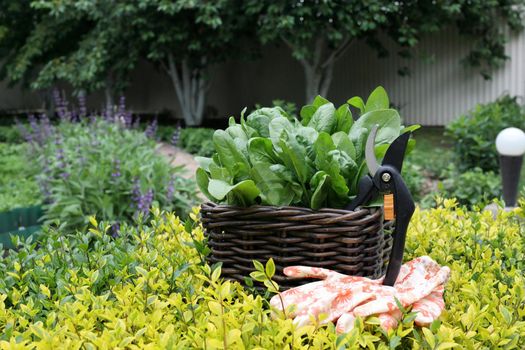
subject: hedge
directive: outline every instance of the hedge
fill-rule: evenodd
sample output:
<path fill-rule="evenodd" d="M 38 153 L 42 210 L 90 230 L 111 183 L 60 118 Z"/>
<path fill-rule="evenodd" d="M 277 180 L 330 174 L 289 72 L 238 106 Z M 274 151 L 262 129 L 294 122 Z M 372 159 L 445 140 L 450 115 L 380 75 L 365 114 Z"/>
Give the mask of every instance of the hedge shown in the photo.
<path fill-rule="evenodd" d="M 366 347 L 373 349 L 400 349 L 411 348 L 432 349 L 463 348 L 470 349 L 493 348 L 523 348 L 525 344 L 525 277 L 525 238 L 521 224 L 523 210 L 501 214 L 494 220 L 490 213 L 468 212 L 457 207 L 453 201 L 443 201 L 436 210 L 416 211 L 408 234 L 406 260 L 426 254 L 453 270 L 445 292 L 446 310 L 440 319 L 428 328 L 415 327 L 409 313 L 396 330 L 385 333 L 380 330 L 374 317 L 359 321 L 352 333 L 337 336 L 332 325 L 295 328 L 290 320 L 271 319 L 267 296 L 255 295 L 237 284 L 221 280 L 219 267 L 214 269 L 203 262 L 206 251 L 202 230 L 196 218 L 197 209 L 191 215 L 194 221 L 184 224 L 174 215 L 154 209 L 151 222 L 122 227 L 120 237 L 108 235 L 109 226 L 92 219 L 89 232 L 66 233 L 51 229 L 38 238 L 39 242 L 28 242 L 0 259 L 0 348 L 35 349 L 67 348 L 104 349 L 224 349 L 338 349 Z"/>

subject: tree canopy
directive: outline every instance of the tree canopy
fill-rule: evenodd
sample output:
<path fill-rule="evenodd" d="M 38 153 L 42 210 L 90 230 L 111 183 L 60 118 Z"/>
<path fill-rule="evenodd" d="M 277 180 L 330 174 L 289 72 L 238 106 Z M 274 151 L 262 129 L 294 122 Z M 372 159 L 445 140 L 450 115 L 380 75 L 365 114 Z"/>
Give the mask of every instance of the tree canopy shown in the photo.
<path fill-rule="evenodd" d="M 472 47 L 464 62 L 478 68 L 487 79 L 493 68 L 501 66 L 507 58 L 504 48 L 509 32 L 521 30 L 525 0 L 449 0 L 445 1 L 423 0 L 390 1 L 386 0 L 353 1 L 289 0 L 119 0 L 0 0 L 0 78 L 6 78 L 12 83 L 23 82 L 35 89 L 44 89 L 64 80 L 78 91 L 104 90 L 109 103 L 130 84 L 130 74 L 141 60 L 147 60 L 168 76 L 186 124 L 197 125 L 202 122 L 207 92 L 210 85 L 210 67 L 215 64 L 250 55 L 262 44 L 273 43 L 286 45 L 303 67 L 305 79 L 305 97 L 309 103 L 316 94 L 327 95 L 332 79 L 335 62 L 345 53 L 361 54 L 353 51 L 352 44 L 361 39 L 383 56 L 387 52 L 384 43 L 386 37 L 398 44 L 398 54 L 408 57 L 424 35 L 453 27 L 458 33 L 471 39 Z"/>
<path fill-rule="evenodd" d="M 474 44 L 472 50 L 466 59 L 468 63 L 479 68 L 484 77 L 489 77 L 491 68 L 500 66 L 505 60 L 504 45 L 506 41 L 505 27 L 515 30 L 522 29 L 523 0 L 452 0 L 448 1 L 418 0 L 399 1 L 381 0 L 357 1 L 325 1 L 321 0 L 303 1 L 247 0 L 245 4 L 247 13 L 257 17 L 258 36 L 263 43 L 282 42 L 290 48 L 293 56 L 302 64 L 306 81 L 305 92 L 308 103 L 318 94 L 326 96 L 332 79 L 334 63 L 347 51 L 351 51 L 352 42 L 362 39 L 383 55 L 387 52 L 378 35 L 385 34 L 401 46 L 401 54 L 409 55 L 409 49 L 417 45 L 424 34 L 436 32 L 449 27 L 456 27 L 459 33 L 472 39 Z"/>

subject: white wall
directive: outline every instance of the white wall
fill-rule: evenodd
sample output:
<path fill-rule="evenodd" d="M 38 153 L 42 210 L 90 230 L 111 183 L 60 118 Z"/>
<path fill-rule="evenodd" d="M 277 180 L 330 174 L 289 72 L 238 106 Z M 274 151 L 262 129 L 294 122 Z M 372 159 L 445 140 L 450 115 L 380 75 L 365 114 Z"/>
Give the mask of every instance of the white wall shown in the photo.
<path fill-rule="evenodd" d="M 392 49 L 390 57 L 379 60 L 372 50 L 359 42 L 336 65 L 335 74 L 328 98 L 339 105 L 354 95 L 366 96 L 376 85 L 383 85 L 390 94 L 392 102 L 402 107 L 401 111 L 406 123 L 420 123 L 424 125 L 443 125 L 470 109 L 478 103 L 491 101 L 506 92 L 521 96 L 525 96 L 525 33 L 512 38 L 507 47 L 507 53 L 511 58 L 503 68 L 495 71 L 492 80 L 485 81 L 477 71 L 465 67 L 459 62 L 469 50 L 469 41 L 460 39 L 450 30 L 422 41 L 415 52 L 418 57 L 410 60 L 402 59 Z M 213 81 L 207 103 L 218 110 L 218 117 L 236 115 L 246 106 L 252 106 L 256 103 L 270 104 L 272 99 L 287 99 L 302 105 L 304 95 L 302 70 L 299 63 L 292 59 L 287 48 L 268 47 L 262 59 L 250 62 L 230 62 L 213 68 Z M 141 63 L 132 76 L 132 85 L 126 94 L 129 107 L 137 111 L 154 113 L 168 111 L 177 116 L 178 108 L 171 84 L 167 77 L 146 63 Z M 38 95 L 17 88 L 9 89 L 0 81 L 0 110 L 15 109 L 40 108 L 42 104 Z M 102 106 L 102 93 L 88 98 L 92 107 Z M 402 66 L 408 66 L 411 73 L 409 77 L 401 77 L 396 73 Z"/>

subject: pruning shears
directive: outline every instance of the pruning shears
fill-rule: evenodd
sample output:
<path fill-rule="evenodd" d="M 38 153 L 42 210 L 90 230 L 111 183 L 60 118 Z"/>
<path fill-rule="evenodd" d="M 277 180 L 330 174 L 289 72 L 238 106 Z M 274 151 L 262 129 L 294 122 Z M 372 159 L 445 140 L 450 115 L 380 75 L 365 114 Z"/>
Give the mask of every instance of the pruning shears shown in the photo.
<path fill-rule="evenodd" d="M 346 210 L 353 210 L 367 203 L 379 194 L 383 194 L 385 199 L 385 220 L 388 215 L 392 220 L 395 216 L 395 231 L 393 235 L 394 240 L 386 273 L 383 283 L 384 285 L 393 286 L 401 268 L 408 225 L 415 209 L 414 201 L 401 175 L 401 171 L 407 145 L 412 132 L 407 132 L 396 138 L 388 148 L 380 166 L 375 154 L 375 140 L 379 125 L 375 125 L 371 130 L 366 142 L 365 153 L 365 158 L 369 173 L 359 181 L 357 197 L 347 206 Z"/>

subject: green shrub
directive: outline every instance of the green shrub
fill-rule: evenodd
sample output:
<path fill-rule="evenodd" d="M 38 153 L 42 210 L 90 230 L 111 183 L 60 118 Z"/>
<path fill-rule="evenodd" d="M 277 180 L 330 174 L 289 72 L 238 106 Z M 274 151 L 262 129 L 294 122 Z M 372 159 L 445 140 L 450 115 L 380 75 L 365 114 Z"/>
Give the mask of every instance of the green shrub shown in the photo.
<path fill-rule="evenodd" d="M 27 207 L 40 204 L 42 200 L 38 184 L 36 180 L 36 168 L 34 162 L 25 156 L 28 149 L 28 144 L 10 144 L 0 143 L 0 211 L 7 211 L 19 207 Z"/>
<path fill-rule="evenodd" d="M 502 188 L 500 176 L 491 171 L 485 172 L 478 167 L 460 174 L 454 167 L 450 167 L 445 178 L 439 186 L 439 195 L 446 198 L 456 198 L 459 204 L 472 208 L 475 206 L 482 208 L 495 199 L 500 199 Z"/>
<path fill-rule="evenodd" d="M 159 125 L 157 130 L 156 132 L 156 136 L 159 140 L 164 142 L 171 143 L 173 134 L 177 128 L 177 127 L 173 126 L 163 125 Z M 146 126 L 141 124 L 141 128 L 146 128 Z"/>
<path fill-rule="evenodd" d="M 364 146 L 371 129 L 377 123 L 380 127 L 375 141 L 376 154 L 382 156 L 390 144 L 404 129 L 397 111 L 389 108 L 388 96 L 382 87 L 372 92 L 365 105 L 361 98 L 355 97 L 336 109 L 334 105 L 320 96 L 316 97 L 312 104 L 301 108 L 301 120 L 290 120 L 281 107 L 262 108 L 253 112 L 245 119 L 243 114 L 239 125 L 231 117 L 228 129 L 214 131 L 213 140 L 216 153 L 210 158 L 200 158 L 201 165 L 196 174 L 199 187 L 206 196 L 216 202 L 224 202 L 234 205 L 248 206 L 255 203 L 266 205 L 293 205 L 318 209 L 322 207 L 341 208 L 348 204 L 352 196 L 356 195 L 359 180 L 368 172 L 364 158 Z M 348 104 L 359 106 L 362 115 L 354 122 Z"/>
<path fill-rule="evenodd" d="M 123 221 L 128 221 L 138 215 L 147 215 L 150 206 L 155 203 L 168 210 L 173 210 L 182 216 L 195 202 L 195 190 L 193 181 L 179 177 L 180 168 L 172 168 L 166 159 L 155 152 L 155 142 L 147 138 L 142 131 L 127 129 L 120 124 L 98 119 L 79 123 L 63 121 L 56 128 L 43 132 L 51 135 L 41 141 L 33 143 L 38 156 L 41 169 L 40 179 L 44 185 L 45 196 L 47 200 L 45 219 L 49 222 L 59 220 L 70 227 L 80 227 L 86 225 L 88 216 L 93 214 L 116 225 Z M 43 130 L 50 129 L 43 124 Z"/>
<path fill-rule="evenodd" d="M 509 127 L 517 127 L 525 130 L 525 115 L 523 109 L 518 103 L 516 97 L 504 96 L 494 102 L 478 106 L 466 115 L 462 116 L 447 126 L 447 135 L 453 139 L 457 164 L 461 171 L 478 167 L 486 171 L 490 171 L 499 172 L 499 166 L 498 155 L 495 146 L 495 140 L 498 133 L 503 129 Z"/>
<path fill-rule="evenodd" d="M 177 146 L 194 155 L 205 157 L 209 157 L 213 155 L 214 150 L 212 138 L 213 137 L 214 129 L 208 128 L 183 128 L 179 129 L 179 135 L 175 137 L 173 136 L 177 131 L 177 127 L 164 125 L 158 127 L 157 136 L 160 140 Z"/>
<path fill-rule="evenodd" d="M 214 154 L 213 137 L 214 129 L 206 128 L 183 128 L 180 132 L 179 146 L 191 154 L 200 156 L 205 157 L 210 157 Z"/>
<path fill-rule="evenodd" d="M 411 161 L 405 161 L 402 170 L 402 176 L 415 201 L 419 201 L 422 196 L 423 184 L 425 179 L 423 173 L 423 168 L 419 165 Z"/>
<path fill-rule="evenodd" d="M 334 325 L 295 327 L 290 320 L 271 319 L 267 299 L 249 293 L 237 283 L 224 281 L 219 277 L 220 269 L 213 269 L 202 261 L 205 250 L 201 225 L 195 225 L 191 233 L 186 231 L 182 222 L 172 214 L 161 214 L 155 209 L 151 224 L 123 225 L 120 237 L 113 238 L 108 233 L 108 225 L 93 220 L 89 231 L 73 233 L 51 229 L 34 243 L 28 243 L 0 258 L 0 348 L 41 348 L 216 349 L 311 349 L 355 349 L 359 348 L 394 349 L 445 349 L 453 347 L 472 349 L 492 348 L 522 349 L 525 345 L 525 277 L 525 242 L 516 213 L 502 213 L 495 221 L 490 213 L 468 212 L 453 207 L 452 201 L 446 201 L 443 206 L 431 211 L 416 211 L 408 233 L 405 261 L 427 253 L 439 263 L 450 267 L 452 272 L 444 294 L 446 308 L 440 319 L 427 328 L 415 327 L 408 317 L 395 329 L 387 333 L 381 332 L 374 317 L 357 321 L 355 330 L 346 335 L 335 335 Z"/>
<path fill-rule="evenodd" d="M 20 143 L 24 141 L 20 132 L 17 127 L 11 126 L 0 126 L 0 142 L 4 143 Z"/>

